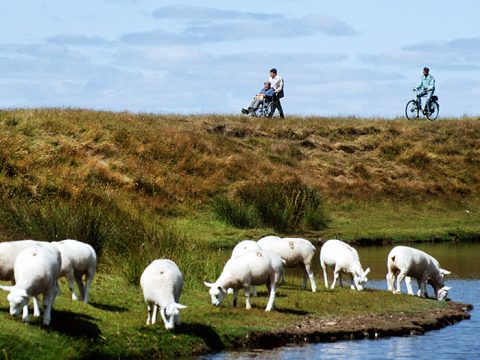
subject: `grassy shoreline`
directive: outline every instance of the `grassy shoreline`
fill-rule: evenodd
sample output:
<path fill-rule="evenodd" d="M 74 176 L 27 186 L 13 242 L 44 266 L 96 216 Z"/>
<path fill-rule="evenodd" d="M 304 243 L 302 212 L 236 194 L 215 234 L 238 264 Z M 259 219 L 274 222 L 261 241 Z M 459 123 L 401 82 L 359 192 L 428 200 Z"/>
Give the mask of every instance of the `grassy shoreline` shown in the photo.
<path fill-rule="evenodd" d="M 480 241 L 480 121 L 476 118 L 455 119 L 433 122 L 345 118 L 291 118 L 284 121 L 220 115 L 193 116 L 116 113 L 75 109 L 0 109 L 0 241 L 28 238 L 51 240 L 74 238 L 91 243 L 100 255 L 99 275 L 93 284 L 92 305 L 70 303 L 66 288 L 55 306 L 52 329 L 44 330 L 37 321 L 28 327 L 9 317 L 5 302 L 0 303 L 0 348 L 11 357 L 31 358 L 38 349 L 43 358 L 91 358 L 168 357 L 233 347 L 251 332 L 267 332 L 303 321 L 307 317 L 328 318 L 333 308 L 344 317 L 370 314 L 381 308 L 387 313 L 428 311 L 446 304 L 372 291 L 353 295 L 349 290 L 302 292 L 291 286 L 282 288 L 276 304 L 280 310 L 267 314 L 263 310 L 265 298 L 255 299 L 253 312 L 229 306 L 214 310 L 202 283 L 218 276 L 225 261 L 226 251 L 241 239 L 256 239 L 268 234 L 302 236 L 315 242 L 330 238 L 338 238 L 358 244 L 434 241 Z M 178 263 L 185 276 L 186 289 L 182 299 L 189 307 L 183 315 L 184 326 L 170 334 L 160 326 L 144 327 L 145 310 L 138 284 L 139 274 L 154 258 L 170 258 Z M 261 195 L 256 189 L 265 184 L 284 196 L 292 212 L 279 215 L 296 220 L 286 224 L 257 220 L 241 228 L 219 220 L 212 210 L 212 200 L 219 196 L 235 201 Z M 309 215 L 308 222 L 301 218 L 307 211 L 295 202 L 299 194 L 312 197 L 314 211 L 324 211 L 325 219 Z M 45 342 L 47 332 L 56 342 Z M 250 204 L 241 203 L 239 210 L 245 210 Z"/>
<path fill-rule="evenodd" d="M 448 304 L 405 295 L 394 296 L 384 291 L 369 290 L 359 293 L 346 288 L 331 290 L 320 289 L 317 293 L 299 290 L 298 284 L 300 279 L 289 278 L 289 282 L 279 289 L 274 310 L 267 314 L 264 310 L 267 300 L 266 291 L 260 288 L 259 297 L 252 299 L 253 310 L 246 311 L 243 295 L 239 297 L 239 304 L 237 308 L 232 307 L 230 295 L 220 309 L 212 306 L 206 289 L 185 289 L 180 301 L 189 307 L 182 311 L 182 325 L 170 332 L 164 329 L 161 321 L 153 326 L 145 326 L 146 308 L 139 288 L 131 285 L 122 277 L 101 273 L 95 279 L 91 295 L 91 303 L 87 305 L 69 300 L 67 285 L 62 280 L 62 294 L 57 299 L 52 316 L 52 324 L 48 329 L 42 328 L 40 320 L 34 319 L 30 325 L 21 324 L 20 319 L 12 319 L 4 302 L 0 307 L 0 349 L 9 358 L 75 359 L 96 358 L 108 359 L 119 358 L 168 358 L 243 348 L 254 345 L 264 347 L 284 341 L 287 336 L 301 335 L 302 331 L 291 332 L 293 328 L 302 323 L 304 335 L 312 334 L 312 329 L 305 326 L 306 321 L 313 325 L 331 321 L 338 322 L 338 326 L 321 326 L 317 331 L 337 337 L 341 334 L 355 334 L 363 328 L 386 334 L 400 334 L 394 319 L 398 315 L 405 319 L 401 329 L 411 328 L 419 332 L 418 314 L 437 314 L 429 316 L 430 320 L 441 319 L 448 314 L 453 319 L 469 318 L 466 310 L 450 310 Z M 346 328 L 341 320 L 350 320 L 350 326 Z M 364 320 L 370 316 L 377 317 L 377 321 Z M 353 319 L 363 319 L 359 324 Z"/>

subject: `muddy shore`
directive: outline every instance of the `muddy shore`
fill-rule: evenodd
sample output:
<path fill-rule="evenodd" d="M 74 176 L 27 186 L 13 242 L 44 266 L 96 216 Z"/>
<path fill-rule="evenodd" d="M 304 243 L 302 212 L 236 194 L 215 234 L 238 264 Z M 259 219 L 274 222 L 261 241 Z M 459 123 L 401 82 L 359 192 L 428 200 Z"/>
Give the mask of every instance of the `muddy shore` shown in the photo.
<path fill-rule="evenodd" d="M 454 302 L 448 302 L 445 308 L 433 309 L 426 312 L 410 313 L 401 312 L 393 314 L 382 314 L 360 315 L 348 317 L 326 317 L 316 318 L 307 316 L 302 322 L 293 327 L 274 331 L 249 333 L 246 337 L 235 342 L 233 350 L 248 349 L 270 349 L 291 344 L 297 344 L 327 342 L 333 342 L 341 340 L 372 339 L 394 336 L 400 336 L 421 335 L 428 331 L 442 328 L 470 318 L 470 311 L 474 309 L 472 305 Z"/>

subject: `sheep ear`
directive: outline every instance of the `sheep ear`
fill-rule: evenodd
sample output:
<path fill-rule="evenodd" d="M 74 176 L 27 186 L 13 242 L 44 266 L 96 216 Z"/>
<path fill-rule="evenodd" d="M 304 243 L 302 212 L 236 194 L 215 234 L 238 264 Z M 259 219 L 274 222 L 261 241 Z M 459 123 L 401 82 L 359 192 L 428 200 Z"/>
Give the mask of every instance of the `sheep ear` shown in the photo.
<path fill-rule="evenodd" d="M 364 276 L 365 276 L 370 272 L 370 268 L 368 267 L 364 272 Z"/>
<path fill-rule="evenodd" d="M 445 286 L 440 290 L 444 290 L 447 291 L 451 290 L 451 287 Z"/>
<path fill-rule="evenodd" d="M 214 284 L 212 283 L 204 282 L 204 285 L 210 288 L 213 287 Z"/>
<path fill-rule="evenodd" d="M 6 286 L 0 285 L 0 288 L 4 290 L 4 291 L 11 292 L 13 288 L 13 286 Z"/>
<path fill-rule="evenodd" d="M 451 272 L 447 270 L 443 269 L 440 269 L 440 273 L 443 275 L 447 275 L 451 274 Z"/>
<path fill-rule="evenodd" d="M 177 303 L 175 303 L 175 308 L 179 310 L 187 308 L 187 306 Z"/>

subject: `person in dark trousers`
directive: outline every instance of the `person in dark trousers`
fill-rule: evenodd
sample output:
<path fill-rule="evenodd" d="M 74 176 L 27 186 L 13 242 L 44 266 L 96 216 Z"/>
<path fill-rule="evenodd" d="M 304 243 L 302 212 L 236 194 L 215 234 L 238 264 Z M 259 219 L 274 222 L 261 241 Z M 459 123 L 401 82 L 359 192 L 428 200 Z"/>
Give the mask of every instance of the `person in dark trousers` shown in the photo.
<path fill-rule="evenodd" d="M 280 100 L 280 99 L 284 97 L 284 81 L 282 77 L 278 74 L 276 69 L 272 68 L 270 71 L 270 76 L 269 81 L 272 87 L 275 92 L 273 100 L 274 104 L 273 103 L 272 109 L 269 115 L 272 118 L 275 109 L 279 109 L 280 117 L 284 119 L 284 115 Z"/>

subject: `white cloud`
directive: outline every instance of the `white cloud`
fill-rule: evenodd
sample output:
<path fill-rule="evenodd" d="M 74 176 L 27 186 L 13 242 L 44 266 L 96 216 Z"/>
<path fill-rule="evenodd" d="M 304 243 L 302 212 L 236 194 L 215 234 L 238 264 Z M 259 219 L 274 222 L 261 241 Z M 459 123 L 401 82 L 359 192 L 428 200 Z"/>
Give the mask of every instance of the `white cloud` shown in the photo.
<path fill-rule="evenodd" d="M 46 38 L 48 43 L 66 45 L 89 46 L 100 46 L 112 43 L 103 37 L 97 36 L 89 36 L 74 34 L 64 34 L 62 35 L 58 35 Z"/>
<path fill-rule="evenodd" d="M 179 5 L 165 7 L 154 11 L 153 16 L 160 19 L 179 19 L 184 21 L 183 27 L 176 31 L 167 30 L 160 28 L 153 30 L 128 33 L 122 36 L 120 40 L 125 43 L 130 44 L 157 45 L 175 44 L 184 45 L 195 45 L 209 43 L 228 42 L 249 39 L 274 38 L 288 38 L 310 36 L 321 33 L 330 36 L 351 36 L 356 34 L 355 30 L 349 25 L 335 18 L 318 14 L 312 14 L 302 17 L 288 17 L 278 14 L 273 14 L 233 11 L 195 6 Z"/>

